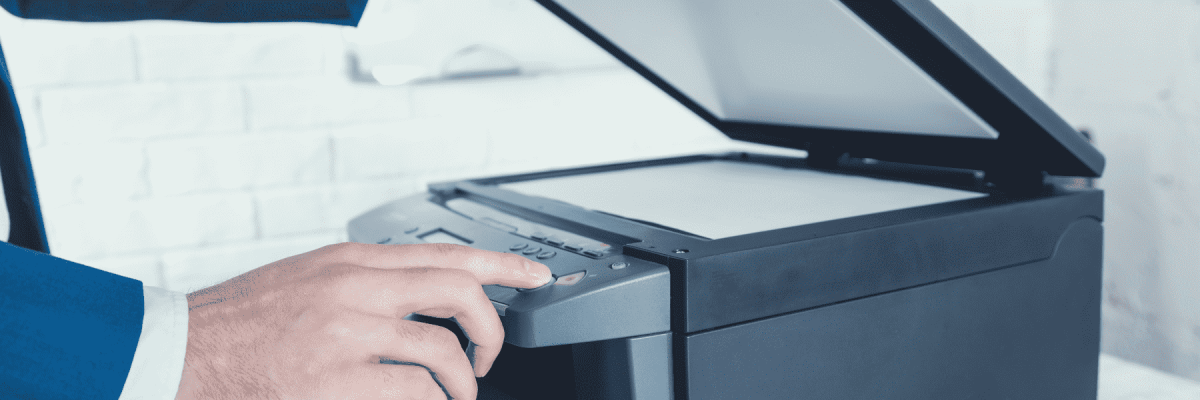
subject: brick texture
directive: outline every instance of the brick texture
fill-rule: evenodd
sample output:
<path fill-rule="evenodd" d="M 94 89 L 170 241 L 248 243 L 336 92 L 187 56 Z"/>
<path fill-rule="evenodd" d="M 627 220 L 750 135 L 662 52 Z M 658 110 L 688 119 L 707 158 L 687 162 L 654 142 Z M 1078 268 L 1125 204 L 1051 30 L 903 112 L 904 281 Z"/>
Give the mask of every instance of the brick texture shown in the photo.
<path fill-rule="evenodd" d="M 35 166 L 35 172 L 41 204 L 45 207 L 101 201 L 129 201 L 146 197 L 150 192 L 143 175 L 146 165 L 143 144 L 126 142 L 89 145 L 65 145 L 31 149 L 31 158 Z"/>
<path fill-rule="evenodd" d="M 139 55 L 141 78 L 150 81 L 169 81 L 195 79 L 210 79 L 217 80 L 234 78 L 320 75 L 325 69 L 326 45 L 330 35 L 323 31 L 289 29 L 269 30 L 262 29 L 249 32 L 230 32 L 224 29 L 213 29 L 208 31 L 183 34 L 140 35 L 137 39 Z"/>
<path fill-rule="evenodd" d="M 47 22 L 20 34 L 38 38 L 34 40 L 7 40 L 10 35 L 5 35 L 4 50 L 14 85 L 20 87 L 51 85 L 114 84 L 134 82 L 137 78 L 133 43 L 130 37 L 122 32 L 95 32 L 84 29 L 77 29 L 75 24 Z"/>
<path fill-rule="evenodd" d="M 147 177 L 155 195 L 168 195 L 219 190 L 236 190 L 327 182 L 330 178 L 330 152 L 328 135 L 322 131 L 252 135 L 237 135 L 225 137 L 192 137 L 151 142 L 147 146 Z"/>
<path fill-rule="evenodd" d="M 330 186 L 314 186 L 262 191 L 257 194 L 257 201 L 261 231 L 263 238 L 285 237 L 321 233 L 336 233 L 345 231 L 347 222 L 352 218 L 384 203 L 423 191 L 424 187 L 411 178 L 405 179 L 350 183 L 341 183 Z"/>
<path fill-rule="evenodd" d="M 52 253 L 69 259 L 94 259 L 110 256 L 135 254 L 173 248 L 252 240 L 256 234 L 253 203 L 250 194 L 224 194 L 214 195 L 153 198 L 127 202 L 96 202 L 44 208 L 44 214 Z"/>
<path fill-rule="evenodd" d="M 350 84 L 321 78 L 247 84 L 247 94 L 251 128 L 256 130 L 294 128 L 327 127 L 366 122 L 401 120 L 410 115 L 407 87 Z"/>
<path fill-rule="evenodd" d="M 67 144 L 116 140 L 136 140 L 157 137 L 202 133 L 242 131 L 245 127 L 242 94 L 237 85 L 229 84 L 138 84 L 134 85 L 91 87 L 69 87 L 43 90 L 40 97 L 42 124 L 48 144 Z"/>

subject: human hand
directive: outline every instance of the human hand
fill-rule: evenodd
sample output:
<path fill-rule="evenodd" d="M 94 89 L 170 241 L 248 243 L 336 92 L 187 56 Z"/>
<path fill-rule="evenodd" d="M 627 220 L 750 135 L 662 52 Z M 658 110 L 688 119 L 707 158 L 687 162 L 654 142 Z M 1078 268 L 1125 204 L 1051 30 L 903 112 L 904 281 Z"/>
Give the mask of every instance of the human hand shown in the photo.
<path fill-rule="evenodd" d="M 443 399 L 475 399 L 477 391 L 475 377 L 485 376 L 502 347 L 504 334 L 498 315 L 480 286 L 492 284 L 524 288 L 540 287 L 552 278 L 548 267 L 520 256 L 446 244 L 378 245 L 343 243 L 325 247 L 268 264 L 220 284 L 189 294 L 189 326 L 185 365 L 177 399 Z M 472 355 L 465 354 L 455 334 L 439 326 L 401 319 L 411 313 L 456 320 L 475 347 Z M 399 361 L 407 365 L 380 364 L 381 359 Z"/>

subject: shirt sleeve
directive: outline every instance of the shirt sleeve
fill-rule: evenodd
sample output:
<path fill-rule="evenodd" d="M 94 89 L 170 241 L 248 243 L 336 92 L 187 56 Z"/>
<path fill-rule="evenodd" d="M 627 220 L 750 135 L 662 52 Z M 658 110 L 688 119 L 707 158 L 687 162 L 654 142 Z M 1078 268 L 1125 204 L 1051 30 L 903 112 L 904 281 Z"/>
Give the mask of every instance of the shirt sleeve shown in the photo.
<path fill-rule="evenodd" d="M 122 391 L 119 400 L 147 400 L 172 399 L 176 396 L 181 379 L 186 351 L 188 323 L 188 309 L 185 294 L 155 287 L 143 286 L 144 310 L 142 328 L 131 366 Z"/>
<path fill-rule="evenodd" d="M 312 22 L 356 26 L 361 18 L 367 0 L 0 0 L 0 6 L 17 17 L 32 19 L 45 19 L 69 21 L 103 22 L 157 19 L 202 22 Z"/>

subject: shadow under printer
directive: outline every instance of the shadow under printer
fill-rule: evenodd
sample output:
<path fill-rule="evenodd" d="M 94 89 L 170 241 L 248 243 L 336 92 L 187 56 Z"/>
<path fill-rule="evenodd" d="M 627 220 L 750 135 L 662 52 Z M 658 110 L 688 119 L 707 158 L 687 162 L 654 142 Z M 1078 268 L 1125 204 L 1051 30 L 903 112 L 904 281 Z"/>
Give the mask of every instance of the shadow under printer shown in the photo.
<path fill-rule="evenodd" d="M 1052 176 L 1100 176 L 1104 157 L 926 0 L 859 1 L 847 0 L 674 2 L 669 0 L 538 0 L 545 7 L 733 139 L 807 150 L 807 158 L 735 153 L 670 158 L 432 184 L 427 193 L 385 204 L 349 222 L 351 241 L 392 244 L 439 242 L 520 254 L 548 265 L 557 282 L 534 291 L 485 286 L 505 328 L 507 342 L 490 374 L 480 380 L 480 399 L 876 399 L 880 398 L 1095 399 L 1099 342 L 1103 192 L 1060 186 Z M 454 330 L 453 323 L 423 318 Z"/>

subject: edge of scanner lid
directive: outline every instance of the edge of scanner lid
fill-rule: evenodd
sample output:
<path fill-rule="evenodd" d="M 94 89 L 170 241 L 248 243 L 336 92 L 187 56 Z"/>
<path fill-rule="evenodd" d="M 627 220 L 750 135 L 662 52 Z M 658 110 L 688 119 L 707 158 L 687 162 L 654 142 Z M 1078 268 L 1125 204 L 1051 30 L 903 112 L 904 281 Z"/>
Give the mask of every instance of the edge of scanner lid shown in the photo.
<path fill-rule="evenodd" d="M 537 0 L 539 3 L 732 139 L 778 146 L 916 164 L 1004 172 L 1034 171 L 1063 176 L 1101 176 L 1105 157 L 928 0 Z"/>

